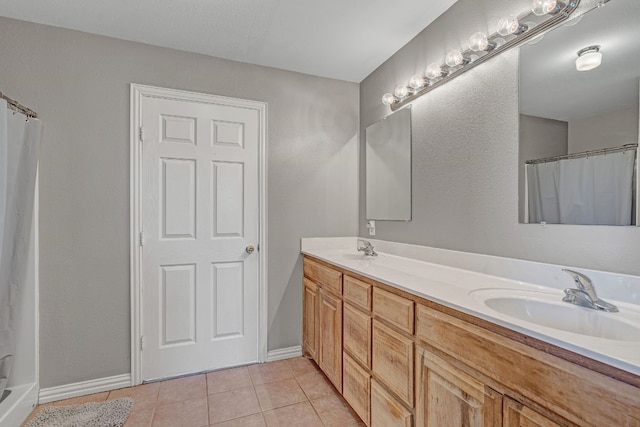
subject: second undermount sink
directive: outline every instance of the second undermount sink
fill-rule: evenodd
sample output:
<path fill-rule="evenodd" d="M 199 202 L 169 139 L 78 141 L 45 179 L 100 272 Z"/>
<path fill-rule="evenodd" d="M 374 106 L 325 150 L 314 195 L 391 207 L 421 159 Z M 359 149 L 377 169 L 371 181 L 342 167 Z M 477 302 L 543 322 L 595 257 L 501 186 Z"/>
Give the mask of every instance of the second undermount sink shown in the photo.
<path fill-rule="evenodd" d="M 471 292 L 490 309 L 507 316 L 546 327 L 592 337 L 620 341 L 640 342 L 640 324 L 636 325 L 634 321 L 629 319 L 624 313 L 610 313 L 568 304 L 561 301 L 562 293 L 517 290 L 509 289 L 488 289 Z"/>

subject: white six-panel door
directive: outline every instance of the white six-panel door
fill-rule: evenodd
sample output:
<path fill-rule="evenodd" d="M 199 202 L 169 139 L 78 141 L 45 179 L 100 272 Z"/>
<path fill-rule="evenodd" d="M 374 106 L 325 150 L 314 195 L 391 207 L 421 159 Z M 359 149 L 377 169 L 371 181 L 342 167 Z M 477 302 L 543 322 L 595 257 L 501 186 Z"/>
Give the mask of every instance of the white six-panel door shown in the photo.
<path fill-rule="evenodd" d="M 141 269 L 142 347 L 140 359 L 142 380 L 155 379 L 258 361 L 258 279 L 259 199 L 258 186 L 259 110 L 234 106 L 182 100 L 144 97 L 140 105 L 141 142 Z"/>

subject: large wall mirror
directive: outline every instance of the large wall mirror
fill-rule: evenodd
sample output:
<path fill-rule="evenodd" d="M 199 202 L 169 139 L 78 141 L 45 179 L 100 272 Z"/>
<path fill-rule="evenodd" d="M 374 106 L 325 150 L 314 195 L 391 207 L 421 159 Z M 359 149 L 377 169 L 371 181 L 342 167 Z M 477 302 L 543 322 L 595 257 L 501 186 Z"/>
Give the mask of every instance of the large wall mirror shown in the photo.
<path fill-rule="evenodd" d="M 371 125 L 366 128 L 366 218 L 372 220 L 411 220 L 411 108 L 404 108 Z"/>
<path fill-rule="evenodd" d="M 640 54 L 640 0 L 610 0 L 536 39 L 520 48 L 520 113 L 519 166 L 520 222 L 553 224 L 638 225 L 638 180 L 637 165 L 639 134 Z"/>

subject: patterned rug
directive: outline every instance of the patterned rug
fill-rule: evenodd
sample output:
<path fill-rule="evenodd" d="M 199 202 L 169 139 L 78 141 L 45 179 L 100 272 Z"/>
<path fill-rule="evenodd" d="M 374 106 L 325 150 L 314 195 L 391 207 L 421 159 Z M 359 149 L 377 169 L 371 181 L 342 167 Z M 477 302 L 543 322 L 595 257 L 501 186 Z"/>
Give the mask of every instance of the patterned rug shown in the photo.
<path fill-rule="evenodd" d="M 69 406 L 50 406 L 42 408 L 40 412 L 28 423 L 26 427 L 121 427 L 127 419 L 133 406 L 133 399 L 128 397 L 100 402 L 95 402 Z"/>

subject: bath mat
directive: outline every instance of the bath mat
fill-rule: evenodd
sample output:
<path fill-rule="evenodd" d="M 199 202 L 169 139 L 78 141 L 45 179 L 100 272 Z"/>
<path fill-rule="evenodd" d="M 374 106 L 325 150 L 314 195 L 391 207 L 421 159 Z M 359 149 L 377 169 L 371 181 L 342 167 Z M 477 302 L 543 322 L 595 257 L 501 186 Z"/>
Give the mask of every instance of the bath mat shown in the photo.
<path fill-rule="evenodd" d="M 94 402 L 77 405 L 67 406 L 50 406 L 42 408 L 38 414 L 28 423 L 26 427 L 121 427 L 125 422 L 133 406 L 133 399 L 129 397 L 99 402 Z"/>

